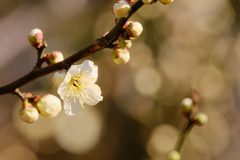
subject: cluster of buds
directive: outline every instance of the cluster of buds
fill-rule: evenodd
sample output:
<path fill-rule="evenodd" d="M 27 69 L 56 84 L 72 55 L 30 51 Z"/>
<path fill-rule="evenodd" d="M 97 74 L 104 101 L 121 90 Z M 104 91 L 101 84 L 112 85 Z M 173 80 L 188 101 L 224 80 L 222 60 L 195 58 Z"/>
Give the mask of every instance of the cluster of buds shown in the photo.
<path fill-rule="evenodd" d="M 113 49 L 112 55 L 113 61 L 116 64 L 125 64 L 129 61 L 130 57 L 129 51 L 128 50 L 132 45 L 132 44 L 131 40 L 135 39 L 142 33 L 143 29 L 142 25 L 139 22 L 135 21 L 128 21 L 124 26 L 121 33 L 118 38 L 118 42 Z M 117 22 L 116 20 L 115 22 Z"/>
<path fill-rule="evenodd" d="M 189 121 L 191 123 L 198 126 L 202 126 L 206 124 L 208 120 L 208 118 L 206 114 L 199 112 L 198 111 L 198 104 L 200 99 L 199 92 L 193 90 L 191 97 L 192 98 L 184 98 L 181 103 L 180 106 L 180 110 L 183 116 L 187 118 Z"/>
<path fill-rule="evenodd" d="M 50 94 L 47 94 L 41 97 L 37 95 L 31 96 L 25 96 L 29 98 L 27 98 L 23 99 L 22 103 L 22 107 L 20 110 L 19 114 L 21 119 L 26 122 L 28 123 L 32 123 L 39 119 L 39 114 L 44 117 L 48 118 L 51 117 L 55 117 L 61 110 L 61 103 L 60 99 L 55 96 Z"/>
<path fill-rule="evenodd" d="M 44 50 L 47 46 L 46 42 L 43 42 L 43 33 L 40 29 L 36 28 L 31 30 L 28 37 L 31 44 L 31 45 L 39 51 L 38 53 L 39 59 L 38 61 L 44 62 L 45 61 L 48 65 L 52 65 L 59 62 L 63 61 L 64 59 L 62 52 L 58 51 L 53 51 L 50 53 L 45 53 L 43 52 Z"/>
<path fill-rule="evenodd" d="M 122 31 L 119 35 L 118 39 L 118 43 L 114 44 L 111 48 L 113 49 L 112 54 L 112 58 L 114 63 L 117 64 L 126 64 L 130 59 L 130 55 L 128 50 L 132 45 L 132 44 L 131 40 L 135 39 L 142 33 L 143 29 L 142 25 L 139 22 L 135 21 L 129 21 L 123 26 Z M 132 0 L 125 0 L 123 1 L 117 1 L 114 6 L 113 9 L 113 13 L 118 17 L 115 19 L 115 23 L 117 24 L 120 18 L 123 17 L 127 17 L 131 11 L 131 5 L 132 5 L 134 1 Z M 106 32 L 102 35 L 104 36 L 109 32 Z"/>

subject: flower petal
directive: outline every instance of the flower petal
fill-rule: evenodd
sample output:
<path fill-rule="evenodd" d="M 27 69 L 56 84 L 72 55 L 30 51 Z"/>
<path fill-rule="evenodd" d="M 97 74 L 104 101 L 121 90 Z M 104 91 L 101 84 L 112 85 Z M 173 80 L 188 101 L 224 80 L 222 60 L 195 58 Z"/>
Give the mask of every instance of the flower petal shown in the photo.
<path fill-rule="evenodd" d="M 69 94 L 71 93 L 69 93 L 70 91 L 68 85 L 67 84 L 69 83 L 62 82 L 58 88 L 57 92 L 60 96 L 62 100 L 63 100 L 67 99 Z"/>
<path fill-rule="evenodd" d="M 80 74 L 83 67 L 82 63 L 81 65 L 72 65 L 69 69 L 67 73 L 71 73 L 71 77 L 76 76 Z"/>
<path fill-rule="evenodd" d="M 89 75 L 87 76 L 91 77 L 91 83 L 95 83 L 98 77 L 98 68 L 96 64 L 95 66 L 93 62 L 89 60 L 85 60 L 82 64 L 83 64 L 82 72 L 87 71 L 89 71 L 84 74 Z"/>
<path fill-rule="evenodd" d="M 80 103 L 77 101 L 74 102 L 74 98 L 71 98 L 64 100 L 64 112 L 68 115 L 74 115 L 79 112 L 79 111 L 82 107 Z"/>
<path fill-rule="evenodd" d="M 88 94 L 88 96 L 84 101 L 86 104 L 91 105 L 96 105 L 98 102 L 103 100 L 103 97 L 101 95 L 101 90 L 99 86 L 95 84 L 89 84 L 91 85 L 91 89 L 87 90 Z"/>

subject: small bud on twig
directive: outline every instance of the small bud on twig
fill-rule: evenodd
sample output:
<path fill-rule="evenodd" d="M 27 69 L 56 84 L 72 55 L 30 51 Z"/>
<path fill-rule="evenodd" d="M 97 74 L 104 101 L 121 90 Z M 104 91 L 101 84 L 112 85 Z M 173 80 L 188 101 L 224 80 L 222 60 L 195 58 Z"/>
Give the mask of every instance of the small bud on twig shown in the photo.
<path fill-rule="evenodd" d="M 66 71 L 60 70 L 62 71 L 59 71 L 55 72 L 52 78 L 52 79 L 54 86 L 59 87 L 59 86 L 63 81 L 66 75 Z"/>
<path fill-rule="evenodd" d="M 174 151 L 169 152 L 167 157 L 168 159 L 169 160 L 181 160 L 181 156 L 180 153 L 174 150 Z"/>
<path fill-rule="evenodd" d="M 37 102 L 36 106 L 39 111 L 40 115 L 41 115 L 45 117 L 53 117 L 57 115 L 61 110 L 61 103 L 60 99 L 55 96 L 50 94 L 45 94 L 47 95 L 42 96 L 38 102 Z"/>
<path fill-rule="evenodd" d="M 153 3 L 155 1 L 153 0 L 142 0 L 143 3 L 147 5 L 149 5 Z"/>
<path fill-rule="evenodd" d="M 28 102 L 28 99 L 25 99 L 24 98 L 22 107 L 19 112 L 20 118 L 24 121 L 28 123 L 32 123 L 38 119 L 39 115 L 39 114 L 36 108 L 32 106 L 32 104 Z"/>
<path fill-rule="evenodd" d="M 125 64 L 129 61 L 130 57 L 129 51 L 125 48 L 123 50 L 121 47 L 117 47 L 113 49 L 112 56 L 113 62 L 116 64 Z"/>
<path fill-rule="evenodd" d="M 198 126 L 202 126 L 206 124 L 208 121 L 208 116 L 206 114 L 202 113 L 197 113 L 197 114 L 194 119 L 194 124 Z"/>
<path fill-rule="evenodd" d="M 113 13 L 118 17 L 124 17 L 126 18 L 129 14 L 131 12 L 132 8 L 130 4 L 124 1 L 117 1 L 113 7 Z"/>
<path fill-rule="evenodd" d="M 45 61 L 49 64 L 47 65 L 50 65 L 63 61 L 64 59 L 62 52 L 58 51 L 53 51 L 50 53 L 46 53 L 44 56 Z"/>
<path fill-rule="evenodd" d="M 137 21 L 133 21 L 129 23 L 126 27 L 126 32 L 129 37 L 133 37 L 136 38 L 142 33 L 143 29 L 142 25 L 138 22 Z"/>
<path fill-rule="evenodd" d="M 32 30 L 31 30 L 28 37 L 30 42 L 34 48 L 35 47 L 37 49 L 41 48 L 43 44 L 42 39 L 43 41 L 43 33 L 40 29 L 36 28 Z"/>
<path fill-rule="evenodd" d="M 165 5 L 173 2 L 175 0 L 159 0 L 162 4 L 166 4 Z"/>
<path fill-rule="evenodd" d="M 191 98 L 184 98 L 181 103 L 180 106 L 180 110 L 183 115 L 187 117 L 189 117 L 190 114 L 192 110 L 193 106 L 193 102 Z"/>

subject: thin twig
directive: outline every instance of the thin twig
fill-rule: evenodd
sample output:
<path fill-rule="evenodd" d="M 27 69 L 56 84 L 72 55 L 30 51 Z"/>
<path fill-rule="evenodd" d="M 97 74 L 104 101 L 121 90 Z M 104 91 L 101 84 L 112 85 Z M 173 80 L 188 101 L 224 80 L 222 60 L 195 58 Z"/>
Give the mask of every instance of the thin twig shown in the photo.
<path fill-rule="evenodd" d="M 188 135 L 192 129 L 194 125 L 192 122 L 188 122 L 187 126 L 184 127 L 179 136 L 177 143 L 175 147 L 175 150 L 179 152 L 181 154 L 183 147 L 185 141 Z"/>
<path fill-rule="evenodd" d="M 17 80 L 0 88 L 0 95 L 8 93 L 12 93 L 15 89 L 20 87 L 40 77 L 48 74 L 58 70 L 67 69 L 74 63 L 79 60 L 83 58 L 91 55 L 100 50 L 105 48 L 111 41 L 111 44 L 113 39 L 114 41 L 119 34 L 122 28 L 126 22 L 130 17 L 133 14 L 140 8 L 143 6 L 142 0 L 139 0 L 133 4 L 131 13 L 130 14 L 127 18 L 121 18 L 114 28 L 104 37 L 97 39 L 94 43 L 74 54 L 63 61 L 50 66 L 44 68 L 40 68 L 36 67 L 30 72 L 28 74 Z"/>

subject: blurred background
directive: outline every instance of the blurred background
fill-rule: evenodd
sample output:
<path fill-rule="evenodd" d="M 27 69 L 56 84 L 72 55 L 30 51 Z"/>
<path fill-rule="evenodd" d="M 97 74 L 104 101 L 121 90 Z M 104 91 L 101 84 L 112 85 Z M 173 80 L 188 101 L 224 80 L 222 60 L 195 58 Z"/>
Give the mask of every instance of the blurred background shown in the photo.
<path fill-rule="evenodd" d="M 125 65 L 116 65 L 112 62 L 111 49 L 105 49 L 87 58 L 99 66 L 99 77 L 97 83 L 101 88 L 104 100 L 95 106 L 86 107 L 74 116 L 68 116 L 62 112 L 55 118 L 41 118 L 33 124 L 27 124 L 21 121 L 18 114 L 21 107 L 21 102 L 19 98 L 10 94 L 0 95 L 0 160 L 125 160 L 165 160 L 167 152 L 173 149 L 180 131 L 186 121 L 179 113 L 178 105 L 181 100 L 189 94 L 191 88 L 197 89 L 201 96 L 200 111 L 209 114 L 209 123 L 203 127 L 195 127 L 187 139 L 183 153 L 183 160 L 239 160 L 240 136 L 239 119 L 240 77 L 239 67 L 240 59 L 240 0 L 175 0 L 171 5 L 163 5 L 158 2 L 156 4 L 143 7 L 129 19 L 141 22 L 144 30 L 141 36 L 133 41 L 133 45 L 130 50 L 131 60 Z M 58 49 L 67 57 L 87 46 L 115 25 L 112 10 L 115 0 L 69 0 L 0 0 L 0 86 L 5 85 L 21 77 L 31 71 L 36 62 L 36 50 L 32 48 L 27 38 L 30 30 L 37 27 L 43 30 L 45 39 L 48 44 L 47 53 Z M 51 81 L 52 73 L 50 75 L 40 78 L 20 88 L 20 91 L 43 95 L 49 93 L 59 96 Z M 84 59 L 77 63 L 81 63 Z"/>

